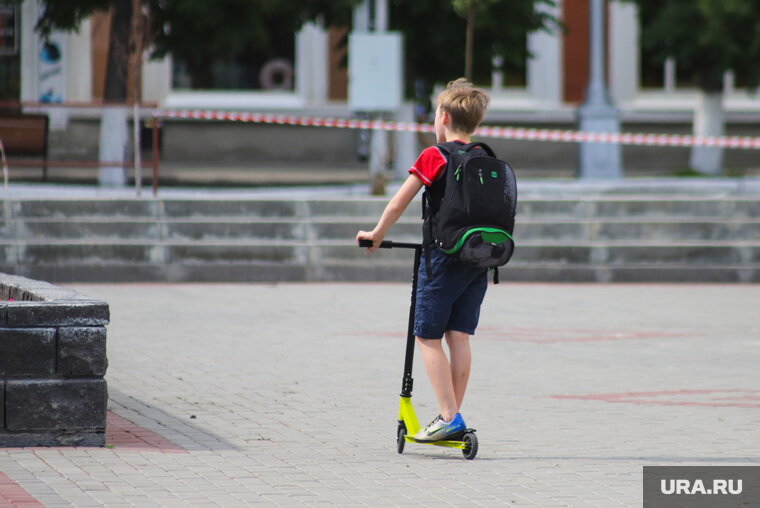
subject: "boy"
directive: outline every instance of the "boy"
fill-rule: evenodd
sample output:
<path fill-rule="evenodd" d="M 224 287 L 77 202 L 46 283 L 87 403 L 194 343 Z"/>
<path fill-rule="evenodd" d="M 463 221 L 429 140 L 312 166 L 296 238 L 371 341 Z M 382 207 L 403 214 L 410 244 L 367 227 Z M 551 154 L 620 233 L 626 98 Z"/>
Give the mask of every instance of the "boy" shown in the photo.
<path fill-rule="evenodd" d="M 487 287 L 487 269 L 466 265 L 434 248 L 429 249 L 432 277 L 429 277 L 424 258 L 419 271 L 414 331 L 426 369 L 440 407 L 440 414 L 425 428 L 419 431 L 415 438 L 424 441 L 446 440 L 465 430 L 466 426 L 459 412 L 464 396 L 470 372 L 471 360 L 469 338 L 477 326 L 481 304 Z M 461 78 L 451 82 L 437 97 L 434 126 L 437 142 L 457 141 L 465 144 L 470 143 L 471 135 L 483 119 L 489 99 L 486 93 Z M 423 186 L 442 185 L 445 181 L 442 177 L 447 165 L 447 156 L 434 145 L 422 151 L 414 165 L 409 171 L 410 175 L 388 204 L 376 226 L 371 232 L 359 231 L 356 238 L 371 240 L 373 245 L 368 251 L 375 252 L 389 228 L 397 221 L 413 198 Z M 441 339 L 445 336 L 450 354 L 450 361 L 446 358 Z"/>

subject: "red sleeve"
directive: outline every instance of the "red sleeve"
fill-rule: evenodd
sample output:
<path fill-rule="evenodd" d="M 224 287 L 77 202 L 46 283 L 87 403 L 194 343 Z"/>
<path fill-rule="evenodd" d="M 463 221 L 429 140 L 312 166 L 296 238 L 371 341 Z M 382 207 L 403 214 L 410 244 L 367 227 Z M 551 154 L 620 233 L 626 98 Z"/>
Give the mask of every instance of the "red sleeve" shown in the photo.
<path fill-rule="evenodd" d="M 430 186 L 442 173 L 446 166 L 447 160 L 444 154 L 435 146 L 430 146 L 421 152 L 418 158 L 408 172 L 415 175 L 427 186 Z"/>

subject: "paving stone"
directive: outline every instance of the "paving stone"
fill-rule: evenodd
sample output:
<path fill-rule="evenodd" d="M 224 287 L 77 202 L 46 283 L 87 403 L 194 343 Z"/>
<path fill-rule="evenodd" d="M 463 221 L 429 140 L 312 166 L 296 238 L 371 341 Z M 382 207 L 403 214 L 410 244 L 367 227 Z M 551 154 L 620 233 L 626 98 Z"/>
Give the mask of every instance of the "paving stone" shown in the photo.
<path fill-rule="evenodd" d="M 481 450 L 474 461 L 465 461 L 459 451 L 408 444 L 404 454 L 396 454 L 394 437 L 409 294 L 408 284 L 186 284 L 74 285 L 76 290 L 110 304 L 108 383 L 111 411 L 186 449 L 186 453 L 100 448 L 0 449 L 3 471 L 33 496 L 59 496 L 65 506 L 96 506 L 99 502 L 155 506 L 217 505 L 221 506 L 317 504 L 419 506 L 641 506 L 641 473 L 643 465 L 759 465 L 756 435 L 760 326 L 754 316 L 760 288 L 752 285 L 588 285 L 524 284 L 511 282 L 489 287 L 477 335 L 472 338 L 473 368 L 462 414 L 478 431 Z M 435 400 L 417 354 L 414 402 L 420 421 L 437 413 Z"/>

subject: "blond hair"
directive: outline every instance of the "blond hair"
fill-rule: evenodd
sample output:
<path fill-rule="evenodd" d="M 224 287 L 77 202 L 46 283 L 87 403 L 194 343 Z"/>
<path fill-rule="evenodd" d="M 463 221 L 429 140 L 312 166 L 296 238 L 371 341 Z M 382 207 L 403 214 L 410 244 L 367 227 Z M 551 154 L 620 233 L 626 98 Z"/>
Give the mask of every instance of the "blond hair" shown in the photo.
<path fill-rule="evenodd" d="M 471 134 L 483 120 L 489 100 L 488 95 L 481 89 L 475 88 L 473 84 L 463 77 L 448 83 L 447 88 L 437 96 L 436 106 L 448 114 L 451 119 L 451 127 L 453 131 Z"/>

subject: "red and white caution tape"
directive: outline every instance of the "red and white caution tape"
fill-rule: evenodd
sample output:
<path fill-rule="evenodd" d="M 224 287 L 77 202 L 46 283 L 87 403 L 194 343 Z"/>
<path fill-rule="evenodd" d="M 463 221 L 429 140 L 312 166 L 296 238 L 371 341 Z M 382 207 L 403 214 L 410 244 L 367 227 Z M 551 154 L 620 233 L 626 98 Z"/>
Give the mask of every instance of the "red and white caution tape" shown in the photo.
<path fill-rule="evenodd" d="M 477 128 L 475 135 L 482 137 L 531 141 L 615 143 L 625 145 L 669 146 L 680 147 L 700 146 L 742 149 L 760 149 L 760 137 L 738 136 L 701 136 L 666 134 L 622 133 L 610 133 L 507 127 L 484 127 Z M 161 118 L 195 119 L 284 125 L 406 132 L 418 132 L 431 133 L 435 131 L 433 125 L 428 123 L 383 121 L 337 118 L 323 118 L 302 116 L 206 110 L 155 110 L 154 115 Z"/>

